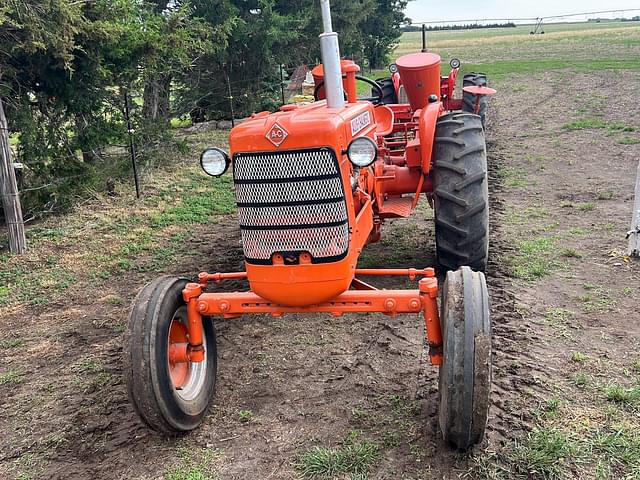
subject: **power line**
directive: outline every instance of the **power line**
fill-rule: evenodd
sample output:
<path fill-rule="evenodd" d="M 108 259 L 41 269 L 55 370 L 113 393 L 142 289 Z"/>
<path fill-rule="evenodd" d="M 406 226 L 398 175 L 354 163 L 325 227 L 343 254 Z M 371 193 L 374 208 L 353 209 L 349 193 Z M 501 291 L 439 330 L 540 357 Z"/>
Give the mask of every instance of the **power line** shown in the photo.
<path fill-rule="evenodd" d="M 423 25 L 448 23 L 481 22 L 496 22 L 519 21 L 531 21 L 553 19 L 569 17 L 591 15 L 609 13 L 620 13 L 625 12 L 640 11 L 640 8 L 635 8 L 631 9 L 619 9 L 587 12 L 563 14 L 564 15 L 557 15 L 540 17 L 504 18 L 467 19 L 449 20 L 428 21 L 420 22 L 411 22 L 411 25 Z"/>

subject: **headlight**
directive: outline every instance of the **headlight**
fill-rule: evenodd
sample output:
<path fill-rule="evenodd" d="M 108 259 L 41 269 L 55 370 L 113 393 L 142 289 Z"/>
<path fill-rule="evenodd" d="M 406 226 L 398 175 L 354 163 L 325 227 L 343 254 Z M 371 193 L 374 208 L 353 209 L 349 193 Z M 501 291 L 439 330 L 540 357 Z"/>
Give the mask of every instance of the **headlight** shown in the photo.
<path fill-rule="evenodd" d="M 223 175 L 227 170 L 230 163 L 229 156 L 222 150 L 218 148 L 206 148 L 201 155 L 200 161 L 202 169 L 209 175 L 217 177 Z"/>
<path fill-rule="evenodd" d="M 359 137 L 352 140 L 347 150 L 347 154 L 350 161 L 357 167 L 366 167 L 372 164 L 376 160 L 377 154 L 377 146 L 374 141 L 367 137 Z"/>

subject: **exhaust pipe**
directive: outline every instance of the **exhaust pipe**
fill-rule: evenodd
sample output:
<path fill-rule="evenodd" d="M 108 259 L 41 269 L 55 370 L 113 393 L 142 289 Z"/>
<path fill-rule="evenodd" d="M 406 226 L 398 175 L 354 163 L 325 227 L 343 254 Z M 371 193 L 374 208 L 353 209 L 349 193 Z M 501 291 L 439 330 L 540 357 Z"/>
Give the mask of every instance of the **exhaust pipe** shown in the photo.
<path fill-rule="evenodd" d="M 342 80 L 338 34 L 333 32 L 329 0 L 321 0 L 321 8 L 324 32 L 320 36 L 321 55 L 323 64 L 324 76 L 324 87 L 328 108 L 343 108 L 345 104 Z"/>

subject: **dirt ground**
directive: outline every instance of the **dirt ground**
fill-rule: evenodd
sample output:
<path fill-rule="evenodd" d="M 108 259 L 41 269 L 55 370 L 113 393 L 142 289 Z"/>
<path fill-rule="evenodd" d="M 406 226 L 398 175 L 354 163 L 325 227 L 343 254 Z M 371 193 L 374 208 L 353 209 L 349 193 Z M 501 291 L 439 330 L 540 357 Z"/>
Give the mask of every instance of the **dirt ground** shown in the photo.
<path fill-rule="evenodd" d="M 98 283 L 85 279 L 70 286 L 63 297 L 45 305 L 18 303 L 2 307 L 0 322 L 1 357 L 0 408 L 0 478 L 85 479 L 148 479 L 207 478 L 189 475 L 189 470 L 224 479 L 299 479 L 296 463 L 313 446 L 338 447 L 354 432 L 379 446 L 380 455 L 367 476 L 348 478 L 415 479 L 483 478 L 501 470 L 496 465 L 540 424 L 540 406 L 557 397 L 562 405 L 579 404 L 590 410 L 593 392 L 579 388 L 573 380 L 582 368 L 597 382 L 633 383 L 632 364 L 639 359 L 640 331 L 637 300 L 640 293 L 640 263 L 623 258 L 633 198 L 633 178 L 640 154 L 639 133 L 621 125 L 640 128 L 640 107 L 635 100 L 640 84 L 639 73 L 581 74 L 578 83 L 568 70 L 502 82 L 490 106 L 488 138 L 491 199 L 491 261 L 488 273 L 494 326 L 494 369 L 493 400 L 486 441 L 469 456 L 452 452 L 441 442 L 437 425 L 437 369 L 428 365 L 422 320 L 416 316 L 365 315 L 336 318 L 321 315 L 274 318 L 254 316 L 216 322 L 219 358 L 216 402 L 202 427 L 184 438 L 164 439 L 149 431 L 136 418 L 122 382 L 122 327 L 135 292 L 149 279 L 164 272 L 194 276 L 197 272 L 242 269 L 239 234 L 234 215 L 220 216 L 216 224 L 195 226 L 185 255 L 177 255 L 165 268 L 134 275 L 120 275 Z M 433 227 L 426 201 L 411 219 L 386 224 L 382 242 L 368 249 L 362 259 L 363 266 L 421 267 L 434 264 Z M 562 472 L 566 478 L 596 478 L 595 465 L 586 464 Z M 538 478 L 540 471 L 515 471 L 489 478 Z M 72 259 L 76 249 L 62 245 L 55 255 Z M 407 287 L 405 280 L 388 280 L 383 286 Z M 617 91 L 615 103 L 599 92 Z M 591 117 L 598 122 L 566 126 Z M 226 289 L 244 288 L 241 283 L 228 283 Z M 576 360 L 575 351 L 584 354 L 585 360 Z M 111 208 L 108 203 L 93 208 Z"/>

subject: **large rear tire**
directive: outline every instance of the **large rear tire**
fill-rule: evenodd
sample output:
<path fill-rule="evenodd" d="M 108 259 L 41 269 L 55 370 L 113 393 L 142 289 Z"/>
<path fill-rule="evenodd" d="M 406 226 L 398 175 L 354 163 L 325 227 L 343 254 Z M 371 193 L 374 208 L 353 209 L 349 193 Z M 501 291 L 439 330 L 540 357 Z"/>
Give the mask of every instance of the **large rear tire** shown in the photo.
<path fill-rule="evenodd" d="M 146 285 L 135 299 L 130 315 L 128 337 L 125 347 L 125 374 L 129 396 L 135 409 L 143 421 L 154 430 L 170 435 L 174 435 L 192 430 L 200 425 L 214 396 L 217 365 L 216 337 L 213 322 L 207 318 L 203 319 L 203 345 L 205 349 L 205 358 L 203 362 L 176 363 L 170 362 L 168 352 L 171 343 L 184 343 L 188 341 L 187 310 L 181 293 L 189 280 L 165 275 Z"/>
<path fill-rule="evenodd" d="M 482 73 L 470 73 L 463 76 L 463 87 L 472 86 L 488 86 L 488 80 L 486 75 Z M 470 93 L 464 92 L 463 95 L 462 111 L 475 114 L 476 96 Z M 483 129 L 486 124 L 486 115 L 488 104 L 488 97 L 484 95 L 480 97 L 479 106 L 479 113 Z"/>
<path fill-rule="evenodd" d="M 468 265 L 475 270 L 484 271 L 487 264 L 489 231 L 487 166 L 485 138 L 480 119 L 477 115 L 459 112 L 455 112 L 442 116 L 437 123 L 433 157 L 434 161 L 434 188 L 436 247 L 437 261 L 443 270 L 455 270 L 464 265 Z"/>
<path fill-rule="evenodd" d="M 382 89 L 383 95 L 382 99 L 380 103 L 383 104 L 398 104 L 398 99 L 393 81 L 391 77 L 384 77 L 374 80 L 380 87 Z M 372 91 L 372 96 L 376 93 Z"/>
<path fill-rule="evenodd" d="M 467 450 L 483 439 L 489 413 L 491 382 L 491 330 L 488 294 L 484 275 L 467 267 L 463 267 L 455 272 L 448 271 L 443 290 L 441 322 L 443 334 L 443 363 L 440 368 L 439 383 L 440 400 L 439 421 L 444 440 L 458 450 Z"/>

